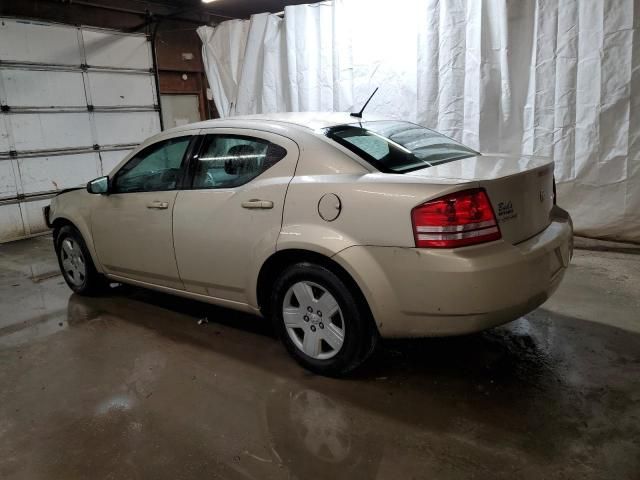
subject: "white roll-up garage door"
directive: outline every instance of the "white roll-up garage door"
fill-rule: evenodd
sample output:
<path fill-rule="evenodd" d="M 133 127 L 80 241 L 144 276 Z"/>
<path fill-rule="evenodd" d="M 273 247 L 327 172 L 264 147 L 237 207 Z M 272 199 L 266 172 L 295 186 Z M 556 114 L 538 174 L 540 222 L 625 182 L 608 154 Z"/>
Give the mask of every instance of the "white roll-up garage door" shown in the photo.
<path fill-rule="evenodd" d="M 91 179 L 107 173 L 135 146 L 151 135 L 160 131 L 157 95 L 154 78 L 151 46 L 145 35 L 133 35 L 112 31 L 23 20 L 0 18 L 0 209 L 0 242 L 23 238 L 47 230 L 40 211 L 59 190 L 84 184 Z"/>

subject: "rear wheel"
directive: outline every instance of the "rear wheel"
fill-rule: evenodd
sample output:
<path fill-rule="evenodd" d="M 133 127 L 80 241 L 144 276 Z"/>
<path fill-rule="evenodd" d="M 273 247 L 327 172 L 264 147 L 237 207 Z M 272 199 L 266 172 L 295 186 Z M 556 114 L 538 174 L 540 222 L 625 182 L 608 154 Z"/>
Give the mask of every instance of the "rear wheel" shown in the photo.
<path fill-rule="evenodd" d="M 83 238 L 77 229 L 70 225 L 64 226 L 56 233 L 54 243 L 59 265 L 63 276 L 66 282 L 71 289 L 78 294 L 89 295 L 96 294 L 106 288 L 107 284 L 106 279 L 96 270 Z"/>
<path fill-rule="evenodd" d="M 335 376 L 346 374 L 361 364 L 373 352 L 377 339 L 377 333 L 367 309 L 358 297 L 340 277 L 324 266 L 303 262 L 289 267 L 280 277 L 276 283 L 271 304 L 272 317 L 281 338 L 291 355 L 306 368 L 319 374 Z"/>

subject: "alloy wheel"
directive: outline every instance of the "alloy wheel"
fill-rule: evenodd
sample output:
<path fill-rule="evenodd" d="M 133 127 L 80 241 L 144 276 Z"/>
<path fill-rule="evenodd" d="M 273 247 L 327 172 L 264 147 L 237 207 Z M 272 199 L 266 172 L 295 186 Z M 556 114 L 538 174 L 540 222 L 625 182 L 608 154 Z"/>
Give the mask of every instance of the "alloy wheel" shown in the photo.
<path fill-rule="evenodd" d="M 287 333 L 289 337 L 298 349 L 311 358 L 319 360 L 326 360 L 335 356 L 340 350 L 344 344 L 345 326 L 343 315 L 338 302 L 328 290 L 318 284 L 307 281 L 299 281 L 290 287 L 284 297 L 282 309 L 282 315 Z"/>
<path fill-rule="evenodd" d="M 80 247 L 78 243 L 73 238 L 67 237 L 62 241 L 60 251 L 62 267 L 66 277 L 73 285 L 78 286 L 82 285 L 86 277 L 86 263 Z"/>

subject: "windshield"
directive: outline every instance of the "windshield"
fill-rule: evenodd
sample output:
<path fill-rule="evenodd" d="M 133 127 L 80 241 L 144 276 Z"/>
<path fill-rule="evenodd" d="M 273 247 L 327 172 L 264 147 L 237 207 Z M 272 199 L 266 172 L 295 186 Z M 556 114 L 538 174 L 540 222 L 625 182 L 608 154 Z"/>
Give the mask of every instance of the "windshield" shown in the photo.
<path fill-rule="evenodd" d="M 328 128 L 325 132 L 327 136 L 355 153 L 376 167 L 380 171 L 388 173 L 403 173 L 460 159 L 478 155 L 479 153 L 465 146 L 446 136 L 421 126 L 409 122 L 397 121 L 371 121 Z"/>

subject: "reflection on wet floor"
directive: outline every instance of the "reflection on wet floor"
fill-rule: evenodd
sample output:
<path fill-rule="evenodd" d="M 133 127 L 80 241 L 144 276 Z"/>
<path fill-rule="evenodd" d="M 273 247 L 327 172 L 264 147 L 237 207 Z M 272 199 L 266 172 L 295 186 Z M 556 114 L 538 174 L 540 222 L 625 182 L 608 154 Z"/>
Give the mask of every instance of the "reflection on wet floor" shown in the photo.
<path fill-rule="evenodd" d="M 25 246 L 0 247 L 2 313 L 0 322 L 0 478 L 226 478 L 230 479 L 507 478 L 636 478 L 640 468 L 640 334 L 563 315 L 544 308 L 505 327 L 466 337 L 385 342 L 370 363 L 349 379 L 336 380 L 311 375 L 293 363 L 262 319 L 131 287 L 117 287 L 104 297 L 88 298 L 71 295 L 59 276 L 34 279 L 24 262 L 51 262 L 51 253 L 44 238 Z M 211 322 L 197 325 L 204 314 Z"/>

